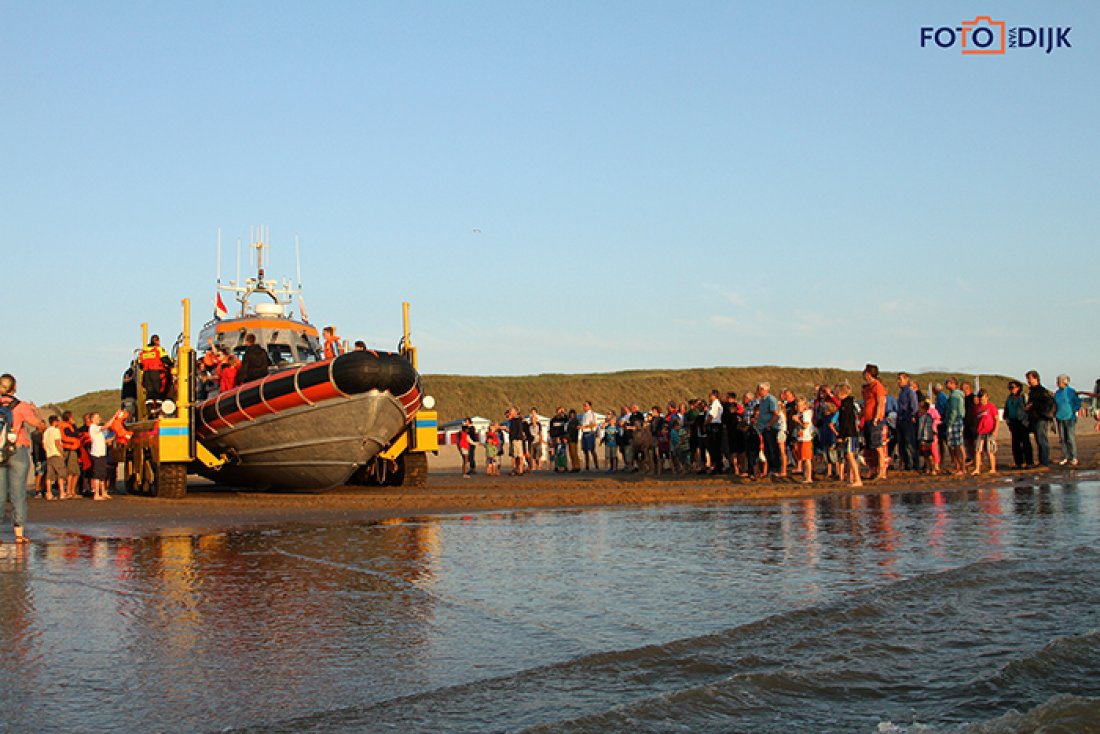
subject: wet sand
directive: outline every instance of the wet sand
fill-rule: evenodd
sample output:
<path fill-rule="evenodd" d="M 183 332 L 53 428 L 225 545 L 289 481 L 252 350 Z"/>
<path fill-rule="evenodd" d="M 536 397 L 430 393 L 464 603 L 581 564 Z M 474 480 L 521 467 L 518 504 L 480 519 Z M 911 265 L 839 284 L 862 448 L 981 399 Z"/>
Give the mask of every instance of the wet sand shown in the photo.
<path fill-rule="evenodd" d="M 482 473 L 465 480 L 457 469 L 438 466 L 450 462 L 454 447 L 444 447 L 442 461 L 435 461 L 426 487 L 416 489 L 388 488 L 341 488 L 320 494 L 263 492 L 222 487 L 192 477 L 187 498 L 175 500 L 116 495 L 110 501 L 29 499 L 27 535 L 36 541 L 71 533 L 100 537 L 135 537 L 153 534 L 200 534 L 274 525 L 333 525 L 429 515 L 504 510 L 625 506 L 683 503 L 772 503 L 780 500 L 830 495 L 952 491 L 1028 483 L 1062 482 L 1100 478 L 1100 434 L 1093 433 L 1091 420 L 1082 421 L 1078 439 L 1080 466 L 1018 471 L 1003 467 L 998 474 L 973 477 L 928 476 L 912 472 L 896 472 L 883 481 L 867 482 L 859 489 L 834 481 L 819 481 L 807 486 L 794 478 L 751 480 L 731 476 L 615 474 L 601 472 L 558 474 L 548 470 L 517 477 L 485 477 Z M 1010 453 L 1005 430 L 997 458 L 1010 467 Z M 0 536 L 5 544 L 13 541 L 7 518 Z M 1055 445 L 1051 450 L 1056 462 L 1061 454 Z"/>

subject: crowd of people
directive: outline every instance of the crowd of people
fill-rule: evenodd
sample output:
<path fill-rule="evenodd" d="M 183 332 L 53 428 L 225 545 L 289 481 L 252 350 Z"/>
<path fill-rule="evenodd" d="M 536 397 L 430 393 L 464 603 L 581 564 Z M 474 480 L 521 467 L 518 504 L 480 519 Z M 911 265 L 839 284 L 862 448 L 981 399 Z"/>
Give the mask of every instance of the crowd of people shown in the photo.
<path fill-rule="evenodd" d="M 16 543 L 24 543 L 23 528 L 26 517 L 29 480 L 33 473 L 33 496 L 47 500 L 60 500 L 86 497 L 96 500 L 108 500 L 116 482 L 118 458 L 132 434 L 125 426 L 131 415 L 122 408 L 105 421 L 98 411 L 83 415 L 78 422 L 69 410 L 43 420 L 36 405 L 16 398 L 16 380 L 11 374 L 0 375 L 0 508 L 6 500 L 11 502 Z"/>
<path fill-rule="evenodd" d="M 712 390 L 707 399 L 672 401 L 644 412 L 637 403 L 598 415 L 587 400 L 579 411 L 560 407 L 546 420 L 533 408 L 525 415 L 513 406 L 482 434 L 467 417 L 457 439 L 465 477 L 477 472 L 478 446 L 483 447 L 486 474 L 520 475 L 536 470 L 674 473 L 729 473 L 752 479 L 795 476 L 808 483 L 821 476 L 860 487 L 864 480 L 885 478 L 888 471 L 964 474 L 996 473 L 1001 422 L 1008 426 L 1013 469 L 1052 465 L 1051 434 L 1058 436 L 1062 466 L 1079 464 L 1076 437 L 1078 417 L 1088 412 L 1080 396 L 1091 397 L 1096 430 L 1100 432 L 1100 382 L 1091 394 L 1071 388 L 1069 375 L 1058 375 L 1055 392 L 1045 388 L 1036 370 L 1008 383 L 1008 396 L 1000 410 L 986 391 L 953 377 L 927 386 L 927 393 L 905 372 L 898 374 L 894 393 L 880 380 L 877 365 L 866 365 L 858 400 L 852 384 L 820 385 L 809 397 L 785 388 L 774 394 L 768 381 L 743 394 Z M 117 459 L 131 436 L 126 426 L 131 414 L 124 406 L 106 422 L 97 411 L 84 415 L 78 424 L 69 410 L 42 420 L 34 404 L 17 399 L 15 377 L 0 374 L 0 506 L 10 499 L 16 543 L 25 543 L 26 480 L 34 470 L 34 495 L 49 500 L 87 496 L 97 500 L 109 499 L 117 474 Z M 156 338 L 151 341 L 149 359 L 164 364 Z"/>
<path fill-rule="evenodd" d="M 818 477 L 846 482 L 851 486 L 885 478 L 890 470 L 954 475 L 996 473 L 1001 422 L 1008 426 L 1013 469 L 1052 465 L 1050 433 L 1058 435 L 1064 465 L 1077 465 L 1076 426 L 1079 415 L 1086 412 L 1080 396 L 1093 397 L 1094 428 L 1100 432 L 1100 380 L 1094 393 L 1080 393 L 1069 385 L 1069 375 L 1059 375 L 1055 392 L 1043 387 L 1038 372 L 1028 371 L 1024 382 L 1008 382 L 1008 398 L 999 409 L 986 391 L 956 377 L 922 387 L 907 373 L 899 373 L 893 391 L 880 380 L 878 366 L 867 364 L 858 390 L 848 383 L 818 386 L 810 396 L 799 396 L 786 387 L 775 394 L 768 382 L 760 382 L 753 391 L 744 393 L 711 391 L 708 398 L 668 402 L 643 411 L 637 403 L 597 415 L 588 401 L 580 411 L 558 407 L 548 420 L 533 407 L 525 416 L 514 406 L 482 433 L 466 417 L 457 441 L 464 477 L 476 473 L 479 446 L 483 447 L 486 474 L 499 474 L 505 465 L 510 476 L 547 469 L 560 472 L 728 473 L 754 480 L 768 476 L 797 478 L 808 483 Z"/>

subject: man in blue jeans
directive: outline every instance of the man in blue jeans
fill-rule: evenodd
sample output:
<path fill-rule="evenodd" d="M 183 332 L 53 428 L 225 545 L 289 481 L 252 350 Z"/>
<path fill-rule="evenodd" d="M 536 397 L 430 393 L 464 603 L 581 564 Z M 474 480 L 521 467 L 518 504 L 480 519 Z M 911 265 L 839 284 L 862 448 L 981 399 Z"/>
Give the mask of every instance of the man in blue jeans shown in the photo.
<path fill-rule="evenodd" d="M 0 376 L 0 406 L 11 412 L 11 424 L 4 429 L 15 434 L 14 452 L 0 463 L 0 509 L 7 500 L 11 501 L 15 541 L 17 545 L 28 543 L 29 539 L 24 536 L 24 527 L 26 519 L 28 474 L 31 464 L 31 442 L 27 426 L 43 430 L 45 425 L 33 403 L 20 401 L 15 397 L 16 381 L 12 375 L 4 374 Z"/>
<path fill-rule="evenodd" d="M 917 439 L 917 427 L 918 405 L 916 393 L 910 384 L 911 378 L 907 373 L 901 371 L 898 375 L 897 381 L 899 388 L 897 399 L 897 426 L 898 452 L 904 470 L 915 470 L 919 468 L 920 462 Z"/>
<path fill-rule="evenodd" d="M 1057 382 L 1058 388 L 1054 396 L 1056 408 L 1055 419 L 1057 423 L 1063 456 L 1060 464 L 1064 465 L 1069 464 L 1074 466 L 1078 464 L 1076 441 L 1076 429 L 1078 413 L 1083 405 L 1076 390 L 1069 386 L 1070 378 L 1067 374 L 1058 375 Z"/>
<path fill-rule="evenodd" d="M 1050 467 L 1050 456 L 1049 435 L 1051 423 L 1055 416 L 1056 408 L 1053 395 L 1041 383 L 1038 371 L 1032 370 L 1026 373 L 1026 379 L 1029 386 L 1028 401 L 1025 407 L 1029 419 L 1029 423 L 1034 433 L 1037 447 L 1037 455 L 1039 466 Z"/>
<path fill-rule="evenodd" d="M 782 473 L 784 468 L 781 464 L 781 457 L 779 449 L 778 436 L 779 430 L 778 426 L 780 406 L 775 396 L 770 393 L 770 383 L 762 382 L 757 385 L 758 415 L 754 427 L 761 437 L 765 455 L 770 473 Z"/>

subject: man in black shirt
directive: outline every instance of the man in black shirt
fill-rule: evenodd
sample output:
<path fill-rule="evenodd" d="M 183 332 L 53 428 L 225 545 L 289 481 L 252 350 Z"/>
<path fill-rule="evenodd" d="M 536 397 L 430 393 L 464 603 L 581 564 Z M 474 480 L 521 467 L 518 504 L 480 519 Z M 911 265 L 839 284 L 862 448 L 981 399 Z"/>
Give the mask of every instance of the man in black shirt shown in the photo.
<path fill-rule="evenodd" d="M 241 366 L 238 375 L 238 385 L 267 376 L 271 361 L 267 351 L 256 343 L 256 336 L 250 332 L 245 338 L 246 347 L 241 358 Z"/>
<path fill-rule="evenodd" d="M 559 406 L 556 410 L 554 416 L 550 419 L 548 429 L 548 434 L 554 459 L 554 472 L 566 471 L 558 460 L 559 455 L 565 451 L 566 432 L 566 428 L 568 420 L 566 416 L 564 408 Z"/>
<path fill-rule="evenodd" d="M 1051 392 L 1041 385 L 1040 377 L 1037 371 L 1032 370 L 1026 373 L 1026 379 L 1029 386 L 1028 400 L 1025 406 L 1031 428 L 1035 435 L 1038 461 L 1041 466 L 1050 466 L 1049 434 L 1056 410 L 1054 398 Z"/>

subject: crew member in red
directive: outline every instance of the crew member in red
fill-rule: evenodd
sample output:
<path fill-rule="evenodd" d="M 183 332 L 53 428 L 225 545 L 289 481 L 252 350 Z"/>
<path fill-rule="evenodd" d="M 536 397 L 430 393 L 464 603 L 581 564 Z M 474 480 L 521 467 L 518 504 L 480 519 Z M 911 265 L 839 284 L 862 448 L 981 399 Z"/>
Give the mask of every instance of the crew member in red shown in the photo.
<path fill-rule="evenodd" d="M 324 346 L 324 359 L 331 359 L 343 354 L 343 350 L 340 339 L 335 333 L 335 327 L 331 326 L 327 326 L 323 328 Z"/>
<path fill-rule="evenodd" d="M 142 382 L 146 396 L 145 403 L 151 414 L 159 407 L 160 402 L 164 400 L 168 385 L 167 369 L 171 361 L 164 349 L 160 345 L 159 335 L 153 335 L 148 345 L 140 351 L 139 362 L 142 372 Z"/>

